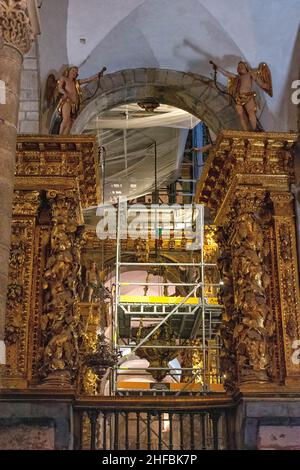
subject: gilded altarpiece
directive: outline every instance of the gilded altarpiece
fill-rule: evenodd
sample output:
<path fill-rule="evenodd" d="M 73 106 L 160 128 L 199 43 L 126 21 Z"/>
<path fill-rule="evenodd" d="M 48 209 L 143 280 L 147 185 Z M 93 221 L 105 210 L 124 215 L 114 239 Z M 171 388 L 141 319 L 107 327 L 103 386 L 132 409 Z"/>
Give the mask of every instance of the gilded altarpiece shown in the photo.
<path fill-rule="evenodd" d="M 13 383 L 15 387 L 23 388 L 27 383 L 27 378 L 30 373 L 29 350 L 30 346 L 28 339 L 30 335 L 33 265 L 35 245 L 36 218 L 40 203 L 39 192 L 35 191 L 15 191 L 12 227 L 9 280 L 7 300 L 7 310 L 5 339 L 7 347 L 7 366 L 5 370 L 5 376 L 7 380 Z"/>
<path fill-rule="evenodd" d="M 224 131 L 218 138 L 206 164 L 205 169 L 197 186 L 197 200 L 208 205 L 218 230 L 217 235 L 220 253 L 218 262 L 222 283 L 219 295 L 224 307 L 220 333 L 222 341 L 221 362 L 227 388 L 233 390 L 237 388 L 252 390 L 262 387 L 266 390 L 284 385 L 291 389 L 300 389 L 300 366 L 293 359 L 296 341 L 300 339 L 299 289 L 295 223 L 295 209 L 291 186 L 294 180 L 293 167 L 293 148 L 297 139 L 297 134 L 273 133 L 250 133 L 231 131 Z"/>
<path fill-rule="evenodd" d="M 74 388 L 76 381 L 75 373 L 80 361 L 80 348 L 83 344 L 83 334 L 85 327 L 87 305 L 81 304 L 80 291 L 81 249 L 84 243 L 83 209 L 99 203 L 101 193 L 97 146 L 93 137 L 43 137 L 19 136 L 17 150 L 14 200 L 6 326 L 7 364 L 2 370 L 0 384 L 1 388 L 14 388 L 18 389 L 65 386 Z M 99 311 L 99 306 L 94 305 L 93 309 Z"/>

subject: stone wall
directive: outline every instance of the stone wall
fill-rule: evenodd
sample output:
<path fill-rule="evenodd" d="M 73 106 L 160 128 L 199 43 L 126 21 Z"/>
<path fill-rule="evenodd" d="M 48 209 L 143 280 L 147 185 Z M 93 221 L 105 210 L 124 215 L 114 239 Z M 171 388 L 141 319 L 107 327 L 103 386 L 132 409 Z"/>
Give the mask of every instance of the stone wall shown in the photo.
<path fill-rule="evenodd" d="M 18 133 L 25 134 L 38 134 L 40 130 L 40 95 L 39 74 L 39 70 L 38 47 L 36 41 L 32 46 L 30 51 L 25 55 L 22 69 L 21 82 L 20 101 L 18 127 Z"/>
<path fill-rule="evenodd" d="M 236 448 L 242 450 L 253 450 L 257 449 L 266 450 L 300 450 L 300 402 L 297 394 L 294 398 L 289 398 L 281 396 L 277 398 L 259 398 L 245 399 L 241 400 L 236 412 Z"/>
<path fill-rule="evenodd" d="M 184 110 L 204 121 L 211 131 L 216 135 L 222 129 L 240 129 L 240 124 L 234 107 L 228 103 L 228 97 L 220 93 L 216 88 L 213 80 L 195 73 L 186 73 L 174 70 L 155 68 L 124 69 L 111 74 L 106 74 L 101 79 L 97 91 L 95 83 L 89 87 L 92 95 L 94 94 L 93 99 L 86 102 L 72 129 L 72 134 L 82 134 L 89 121 L 95 119 L 99 113 L 123 104 L 139 102 L 149 98 L 156 100 L 160 103 L 174 106 Z"/>
<path fill-rule="evenodd" d="M 72 448 L 73 432 L 71 418 L 71 398 L 67 398 L 59 399 L 58 395 L 55 400 L 47 399 L 47 392 L 44 398 L 20 398 L 15 399 L 11 397 L 0 399 L 0 450 L 67 450 Z"/>

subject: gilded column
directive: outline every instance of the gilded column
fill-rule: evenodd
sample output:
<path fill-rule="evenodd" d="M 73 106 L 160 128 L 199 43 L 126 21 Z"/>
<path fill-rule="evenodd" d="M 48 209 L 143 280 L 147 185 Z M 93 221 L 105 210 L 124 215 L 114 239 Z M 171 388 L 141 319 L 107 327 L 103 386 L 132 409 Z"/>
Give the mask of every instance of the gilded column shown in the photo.
<path fill-rule="evenodd" d="M 44 276 L 44 301 L 40 324 L 42 340 L 39 372 L 44 384 L 48 386 L 58 386 L 69 387 L 74 381 L 79 364 L 79 348 L 78 341 L 80 325 L 80 314 L 78 306 L 78 290 L 80 279 L 80 266 L 81 223 L 82 223 L 78 193 L 72 190 L 61 192 L 52 190 L 47 192 L 47 198 L 50 208 L 51 228 L 47 261 Z"/>
<path fill-rule="evenodd" d="M 271 204 L 265 191 L 257 189 L 251 193 L 247 188 L 237 191 L 232 213 L 231 249 L 234 298 L 235 324 L 233 331 L 233 337 L 236 353 L 239 384 L 252 382 L 259 383 L 272 381 L 274 377 L 274 339 L 275 325 L 271 303 L 270 287 L 271 279 L 271 263 L 269 242 L 272 219 Z"/>
<path fill-rule="evenodd" d="M 34 249 L 37 224 L 37 216 L 40 205 L 40 193 L 37 191 L 14 191 L 12 228 L 7 302 L 5 334 L 6 354 L 6 364 L 3 375 L 0 381 L 0 386 L 7 388 L 26 388 L 31 374 L 29 356 L 31 330 L 33 325 L 32 318 L 32 293 L 34 285 L 32 276 L 34 263 Z"/>
<path fill-rule="evenodd" d="M 4 103 L 0 105 L 0 218 L 1 222 L 0 229 L 0 364 L 5 362 L 5 348 L 4 339 L 5 317 L 8 276 L 11 225 L 13 190 L 13 182 L 15 165 L 16 141 L 21 71 L 23 56 L 30 48 L 35 36 L 39 31 L 38 19 L 35 0 L 0 0 L 0 80 L 5 84 L 5 96 Z"/>
<path fill-rule="evenodd" d="M 219 247 L 219 256 L 217 262 L 218 269 L 221 274 L 222 283 L 219 290 L 219 298 L 220 304 L 224 306 L 222 313 L 222 320 L 220 330 L 221 347 L 220 356 L 220 366 L 223 373 L 224 382 L 227 389 L 232 390 L 234 389 L 237 382 L 237 361 L 234 337 L 234 332 L 237 321 L 237 312 L 234 305 L 234 295 L 233 280 L 232 265 L 231 250 L 229 242 L 229 232 L 228 227 L 220 227 L 217 232 L 216 240 Z"/>
<path fill-rule="evenodd" d="M 285 366 L 285 383 L 292 386 L 300 382 L 300 369 L 298 356 L 300 335 L 300 314 L 299 281 L 298 274 L 296 240 L 294 198 L 291 193 L 272 191 L 270 195 L 274 208 L 273 212 L 275 240 L 275 253 L 277 264 L 277 275 L 274 280 L 276 286 L 278 309 L 282 312 L 280 317 L 281 339 L 280 344 Z"/>
<path fill-rule="evenodd" d="M 196 199 L 208 205 L 214 220 L 214 224 L 219 227 L 220 269 L 223 282 L 221 293 L 224 310 L 221 331 L 223 346 L 221 357 L 227 387 L 238 388 L 245 391 L 287 388 L 299 389 L 300 381 L 299 351 L 300 337 L 300 316 L 298 266 L 294 198 L 291 190 L 295 179 L 293 160 L 293 149 L 298 135 L 285 133 L 256 133 L 232 131 L 224 131 L 219 136 L 206 164 L 197 188 Z"/>

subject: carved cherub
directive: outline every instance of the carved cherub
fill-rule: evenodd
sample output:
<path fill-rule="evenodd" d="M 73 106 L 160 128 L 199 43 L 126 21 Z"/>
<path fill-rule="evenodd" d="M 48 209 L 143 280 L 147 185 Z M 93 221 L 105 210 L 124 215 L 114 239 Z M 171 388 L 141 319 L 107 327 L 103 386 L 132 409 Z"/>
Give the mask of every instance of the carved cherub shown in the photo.
<path fill-rule="evenodd" d="M 258 126 L 256 114 L 257 109 L 256 94 L 253 88 L 253 82 L 255 82 L 258 86 L 272 97 L 273 96 L 272 83 L 272 79 L 270 69 L 266 63 L 261 63 L 257 69 L 251 69 L 247 63 L 243 61 L 239 61 L 237 68 L 237 74 L 234 74 L 225 70 L 221 67 L 210 61 L 215 71 L 218 71 L 228 78 L 228 94 L 230 99 L 230 103 L 234 102 L 243 130 L 262 130 Z"/>
<path fill-rule="evenodd" d="M 45 94 L 45 99 L 47 103 L 47 107 L 56 106 L 50 127 L 50 132 L 53 134 L 59 134 L 64 135 L 69 134 L 72 126 L 79 113 L 80 109 L 82 92 L 82 85 L 90 83 L 99 80 L 106 70 L 104 66 L 100 72 L 86 79 L 78 79 L 78 66 L 71 66 L 66 68 L 58 82 L 52 72 L 47 78 Z"/>

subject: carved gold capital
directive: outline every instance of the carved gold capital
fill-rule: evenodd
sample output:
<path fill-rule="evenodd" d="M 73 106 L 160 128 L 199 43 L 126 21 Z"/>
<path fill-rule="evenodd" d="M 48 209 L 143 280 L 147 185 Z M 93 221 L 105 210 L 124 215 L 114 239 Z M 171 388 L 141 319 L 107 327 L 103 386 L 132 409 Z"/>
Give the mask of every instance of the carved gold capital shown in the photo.
<path fill-rule="evenodd" d="M 256 192 L 261 188 L 268 192 L 277 191 L 288 192 L 294 180 L 293 161 L 293 147 L 297 139 L 297 134 L 279 133 L 262 133 L 231 131 L 223 131 L 218 137 L 216 143 L 211 151 L 200 179 L 197 184 L 195 199 L 207 205 L 210 209 L 216 225 L 223 225 L 226 220 L 229 211 L 239 189 L 248 190 L 249 194 Z"/>
<path fill-rule="evenodd" d="M 79 193 L 82 208 L 99 205 L 100 199 L 100 180 L 97 147 L 95 138 L 90 136 L 27 136 L 18 136 L 17 142 L 16 165 L 16 174 L 15 185 L 16 189 L 24 189 L 39 188 L 47 191 L 51 188 L 64 192 L 70 188 L 76 189 Z"/>
<path fill-rule="evenodd" d="M 26 54 L 28 52 L 35 37 L 39 32 L 39 24 L 36 4 L 35 0 L 0 0 L 0 27 L 1 35 L 5 43 L 7 43 L 17 48 L 22 54 Z"/>
<path fill-rule="evenodd" d="M 274 209 L 274 216 L 293 217 L 294 213 L 294 209 L 293 204 L 294 198 L 291 192 L 271 192 L 270 197 L 272 201 Z"/>
<path fill-rule="evenodd" d="M 40 205 L 40 193 L 37 191 L 15 191 L 14 194 L 13 211 L 14 215 L 20 214 L 21 215 L 36 216 L 37 212 Z"/>

